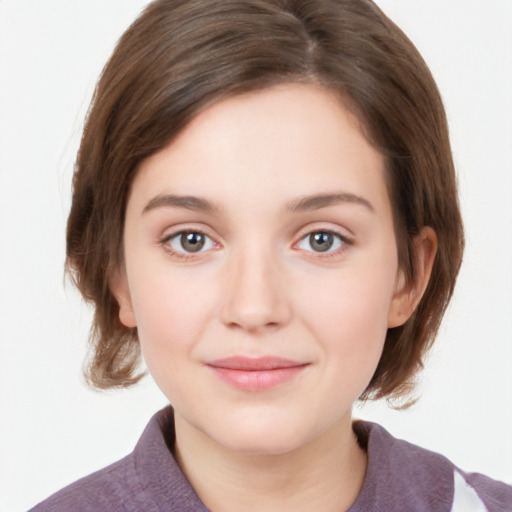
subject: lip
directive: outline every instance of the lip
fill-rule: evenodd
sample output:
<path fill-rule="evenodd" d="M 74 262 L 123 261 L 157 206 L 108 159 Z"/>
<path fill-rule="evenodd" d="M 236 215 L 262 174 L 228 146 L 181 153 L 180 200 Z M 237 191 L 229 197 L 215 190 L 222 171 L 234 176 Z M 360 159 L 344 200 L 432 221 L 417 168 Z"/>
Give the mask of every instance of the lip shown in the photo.
<path fill-rule="evenodd" d="M 206 364 L 221 380 L 240 390 L 249 391 L 261 391 L 271 389 L 292 380 L 306 369 L 310 364 L 278 357 L 270 357 L 252 358 L 238 356 L 215 360 Z"/>

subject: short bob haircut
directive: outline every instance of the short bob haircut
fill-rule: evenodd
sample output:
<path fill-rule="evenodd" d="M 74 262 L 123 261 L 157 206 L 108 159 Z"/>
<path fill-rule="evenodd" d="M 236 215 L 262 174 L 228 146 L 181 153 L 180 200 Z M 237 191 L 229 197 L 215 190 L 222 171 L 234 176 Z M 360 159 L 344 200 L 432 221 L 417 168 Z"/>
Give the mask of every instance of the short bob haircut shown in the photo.
<path fill-rule="evenodd" d="M 119 307 L 108 285 L 123 261 L 123 225 L 130 188 L 140 162 L 170 143 L 198 113 L 219 100 L 285 83 L 318 84 L 337 94 L 341 103 L 357 117 L 367 140 L 385 157 L 386 179 L 393 211 L 399 264 L 409 283 L 415 278 L 414 238 L 424 226 L 431 226 L 437 234 L 438 248 L 429 285 L 413 316 L 403 325 L 388 330 L 380 363 L 361 399 L 407 399 L 425 354 L 431 346 L 452 293 L 462 258 L 464 239 L 446 118 L 438 89 L 422 57 L 404 33 L 370 0 L 158 0 L 151 2 L 120 39 L 99 80 L 86 121 L 74 173 L 72 205 L 67 228 L 67 269 L 85 299 L 94 304 L 95 312 L 90 338 L 91 356 L 85 373 L 89 383 L 98 388 L 130 386 L 142 378 L 137 330 L 127 328 L 119 321 Z"/>

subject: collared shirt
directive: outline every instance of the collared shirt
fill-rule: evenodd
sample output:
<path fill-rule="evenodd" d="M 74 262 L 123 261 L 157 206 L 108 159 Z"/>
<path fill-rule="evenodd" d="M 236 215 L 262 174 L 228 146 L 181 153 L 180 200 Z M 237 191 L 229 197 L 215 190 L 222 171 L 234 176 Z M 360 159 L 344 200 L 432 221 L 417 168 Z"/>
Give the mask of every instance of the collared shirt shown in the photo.
<path fill-rule="evenodd" d="M 347 512 L 512 512 L 512 487 L 479 474 L 468 474 L 461 471 L 443 456 L 395 438 L 378 424 L 356 420 L 353 426 L 360 445 L 367 450 L 368 458 L 368 469 L 360 494 Z M 168 407 L 153 416 L 132 453 L 119 461 L 68 486 L 33 508 L 30 512 L 200 512 L 209 512 L 181 470 L 172 453 L 174 441 L 174 425 L 172 408 Z"/>

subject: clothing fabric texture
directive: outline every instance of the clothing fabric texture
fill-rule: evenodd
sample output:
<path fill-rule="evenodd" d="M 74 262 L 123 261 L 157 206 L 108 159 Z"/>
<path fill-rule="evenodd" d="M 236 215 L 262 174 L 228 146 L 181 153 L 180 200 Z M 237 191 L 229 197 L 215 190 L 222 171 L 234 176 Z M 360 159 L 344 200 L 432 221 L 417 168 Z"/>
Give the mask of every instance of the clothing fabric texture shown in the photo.
<path fill-rule="evenodd" d="M 443 456 L 395 438 L 379 425 L 370 422 L 356 421 L 353 427 L 361 446 L 367 450 L 368 458 L 367 473 L 360 494 L 347 512 L 512 512 L 512 487 L 479 474 L 468 474 L 461 471 Z M 136 512 L 208 512 L 178 465 L 172 453 L 174 441 L 174 425 L 172 408 L 168 407 L 153 416 L 132 453 L 119 461 L 68 486 L 33 508 L 30 512 Z"/>

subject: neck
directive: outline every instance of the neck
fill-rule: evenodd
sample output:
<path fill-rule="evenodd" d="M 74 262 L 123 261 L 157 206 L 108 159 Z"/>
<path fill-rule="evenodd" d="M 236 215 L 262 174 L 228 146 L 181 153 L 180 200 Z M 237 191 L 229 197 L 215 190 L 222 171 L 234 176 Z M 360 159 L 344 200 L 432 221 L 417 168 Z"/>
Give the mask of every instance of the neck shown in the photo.
<path fill-rule="evenodd" d="M 216 512 L 227 512 L 243 510 L 247 512 L 257 511 L 280 512 L 302 510 L 316 510 L 324 512 L 341 512 L 347 510 L 355 500 L 362 486 L 366 471 L 367 455 L 359 446 L 352 430 L 350 415 L 342 419 L 321 436 L 289 452 L 275 455 L 248 454 L 233 452 L 226 449 L 176 415 L 176 459 L 197 493 L 208 508 Z"/>

